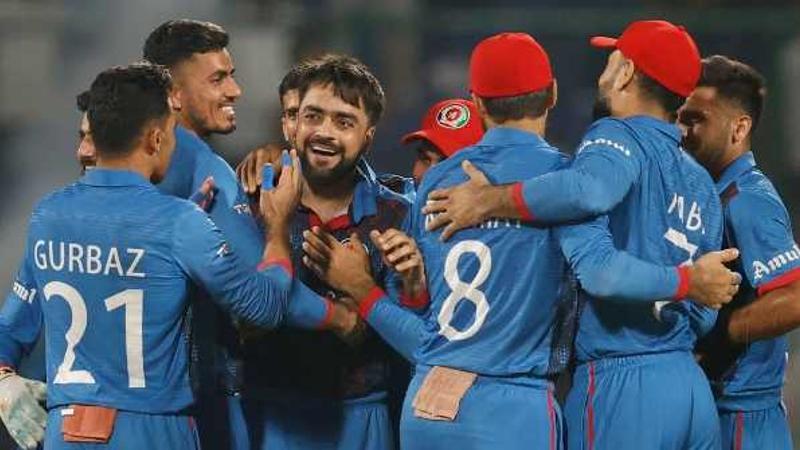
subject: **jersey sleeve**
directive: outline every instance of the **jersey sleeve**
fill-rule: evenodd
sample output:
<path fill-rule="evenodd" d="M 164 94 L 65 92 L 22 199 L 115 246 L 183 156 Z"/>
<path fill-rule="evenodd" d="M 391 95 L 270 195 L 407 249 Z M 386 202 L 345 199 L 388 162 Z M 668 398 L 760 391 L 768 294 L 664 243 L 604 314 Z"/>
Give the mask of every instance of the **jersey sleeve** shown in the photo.
<path fill-rule="evenodd" d="M 608 220 L 605 215 L 584 223 L 559 227 L 554 229 L 564 255 L 578 278 L 583 289 L 593 296 L 633 302 L 651 302 L 673 298 L 680 293 L 681 281 L 680 271 L 677 267 L 661 266 L 642 260 L 628 253 L 615 248 L 608 225 Z"/>
<path fill-rule="evenodd" d="M 308 329 L 324 329 L 329 321 L 332 310 L 331 300 L 323 297 L 318 294 L 298 279 L 293 279 L 291 289 L 289 295 L 289 302 L 286 320 L 286 324 L 293 327 Z"/>
<path fill-rule="evenodd" d="M 794 239 L 788 214 L 783 204 L 776 198 L 772 198 L 765 193 L 744 191 L 731 200 L 727 224 L 740 251 L 743 270 L 748 281 L 757 291 L 761 295 L 800 279 L 800 249 Z"/>
<path fill-rule="evenodd" d="M 368 297 L 360 302 L 359 314 L 383 339 L 409 361 L 414 362 L 414 354 L 424 341 L 426 333 L 425 323 L 423 317 L 393 301 L 389 299 L 385 291 L 376 287 L 369 293 Z"/>
<path fill-rule="evenodd" d="M 625 125 L 614 119 L 604 119 L 593 124 L 580 145 L 570 167 L 527 180 L 514 186 L 514 197 L 518 207 L 523 210 L 523 216 L 538 222 L 557 223 L 580 220 L 609 212 L 622 200 L 640 176 L 644 156 L 639 146 Z"/>
<path fill-rule="evenodd" d="M 222 233 L 200 209 L 195 208 L 179 215 L 174 225 L 173 240 L 173 250 L 178 263 L 188 276 L 207 291 L 224 308 L 243 320 L 260 326 L 273 327 L 280 324 L 287 308 L 289 290 L 292 276 L 284 265 L 278 262 L 249 267 L 240 260 L 226 241 Z"/>
<path fill-rule="evenodd" d="M 27 252 L 13 284 L 12 290 L 7 296 L 0 313 L 0 365 L 18 366 L 23 356 L 27 355 L 36 343 L 42 327 L 43 320 L 41 298 L 41 290 L 34 280 L 32 263 L 30 259 L 30 252 Z"/>

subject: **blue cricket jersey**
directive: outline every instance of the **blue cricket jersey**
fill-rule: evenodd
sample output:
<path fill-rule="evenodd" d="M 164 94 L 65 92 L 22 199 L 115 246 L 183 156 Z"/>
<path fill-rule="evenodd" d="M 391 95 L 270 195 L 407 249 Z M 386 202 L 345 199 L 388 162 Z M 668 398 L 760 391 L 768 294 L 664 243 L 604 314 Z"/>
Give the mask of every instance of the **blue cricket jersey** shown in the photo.
<path fill-rule="evenodd" d="M 716 185 L 721 197 L 724 212 L 725 228 L 724 245 L 738 248 L 741 254 L 736 269 L 742 276 L 743 282 L 734 300 L 726 308 L 739 308 L 752 302 L 759 296 L 790 283 L 800 278 L 800 249 L 794 239 L 788 213 L 779 195 L 767 177 L 757 168 L 753 154 L 749 152 L 742 155 L 725 169 Z M 734 411 L 762 410 L 780 403 L 787 358 L 788 343 L 785 335 L 777 338 L 761 340 L 748 344 L 733 366 L 712 383 L 716 385 L 718 407 L 723 410 Z"/>
<path fill-rule="evenodd" d="M 615 247 L 641 259 L 663 265 L 687 264 L 706 252 L 719 249 L 722 237 L 722 217 L 720 203 L 710 176 L 680 146 L 681 132 L 676 126 L 648 116 L 636 116 L 623 119 L 605 118 L 592 124 L 579 147 L 575 159 L 569 169 L 525 181 L 521 187 L 522 198 L 529 214 L 539 221 L 552 222 L 581 219 L 597 214 L 607 214 Z M 584 361 L 607 357 L 692 349 L 697 337 L 709 331 L 717 317 L 714 311 L 691 302 L 653 302 L 626 304 L 612 299 L 589 299 L 582 313 L 576 341 L 576 353 L 579 360 Z"/>
<path fill-rule="evenodd" d="M 383 175 L 377 177 L 362 160 L 359 166 L 352 202 L 347 213 L 323 224 L 313 211 L 299 204 L 291 229 L 291 240 L 296 279 L 294 285 L 310 292 L 296 298 L 297 288 L 293 287 L 291 303 L 300 298 L 305 306 L 290 306 L 290 323 L 311 329 L 285 328 L 259 336 L 254 336 L 245 340 L 245 394 L 261 396 L 279 393 L 299 394 L 328 399 L 351 399 L 384 392 L 389 388 L 389 379 L 396 354 L 373 332 L 367 329 L 365 340 L 355 347 L 347 344 L 331 332 L 321 329 L 329 313 L 329 302 L 334 301 L 337 293 L 302 264 L 302 233 L 313 226 L 320 226 L 339 240 L 347 240 L 352 232 L 357 233 L 370 254 L 371 272 L 379 285 L 391 293 L 392 299 L 399 304 L 404 303 L 398 274 L 385 264 L 380 252 L 369 239 L 369 232 L 376 229 L 384 232 L 388 228 L 408 230 L 409 199 L 406 195 L 410 180 L 402 177 Z M 314 297 L 322 300 L 313 302 Z"/>
<path fill-rule="evenodd" d="M 188 377 L 188 360 L 184 324 L 189 281 L 204 287 L 224 310 L 258 326 L 274 326 L 280 323 L 286 307 L 290 278 L 281 266 L 270 266 L 261 273 L 238 256 L 206 214 L 191 202 L 164 195 L 137 173 L 96 168 L 88 171 L 79 181 L 46 197 L 37 205 L 32 214 L 23 265 L 0 315 L 0 361 L 15 365 L 34 343 L 43 326 L 46 331 L 46 360 L 49 407 L 71 404 L 95 404 L 143 413 L 178 413 L 193 403 Z"/>
<path fill-rule="evenodd" d="M 490 375 L 521 373 L 547 375 L 562 369 L 569 354 L 576 307 L 566 266 L 567 261 L 585 290 L 595 295 L 650 308 L 654 299 L 672 299 L 680 283 L 677 267 L 654 264 L 616 249 L 609 228 L 609 218 L 604 216 L 579 224 L 548 228 L 514 220 L 492 219 L 478 227 L 461 231 L 449 243 L 441 243 L 438 233 L 426 232 L 420 204 L 413 208 L 412 230 L 424 255 L 432 306 L 425 317 L 419 319 L 388 302 L 381 302 L 380 291 L 373 292 L 361 312 L 382 335 L 405 355 L 418 363 L 451 366 Z M 432 189 L 455 185 L 466 180 L 460 165 L 465 158 L 477 165 L 495 183 L 508 183 L 535 175 L 550 173 L 566 166 L 568 159 L 536 135 L 520 130 L 500 127 L 489 130 L 482 141 L 434 167 L 425 177 L 417 195 L 424 199 Z"/>

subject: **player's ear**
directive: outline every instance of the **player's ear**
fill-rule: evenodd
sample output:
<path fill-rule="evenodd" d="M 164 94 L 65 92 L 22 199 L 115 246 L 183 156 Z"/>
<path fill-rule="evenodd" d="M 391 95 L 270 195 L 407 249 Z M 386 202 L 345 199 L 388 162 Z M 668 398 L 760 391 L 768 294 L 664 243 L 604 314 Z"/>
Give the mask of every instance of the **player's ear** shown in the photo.
<path fill-rule="evenodd" d="M 476 108 L 480 116 L 483 120 L 484 124 L 486 124 L 486 122 L 489 117 L 488 112 L 483 101 L 483 99 L 471 92 L 471 97 L 474 104 L 475 102 Z"/>
<path fill-rule="evenodd" d="M 631 84 L 635 77 L 636 73 L 636 69 L 632 60 L 623 57 L 617 70 L 613 85 L 614 89 L 618 91 L 622 91 Z"/>
<path fill-rule="evenodd" d="M 748 137 L 752 128 L 752 118 L 747 115 L 742 115 L 733 119 L 731 136 L 732 144 L 738 144 L 745 141 Z"/>
<path fill-rule="evenodd" d="M 156 155 L 159 153 L 164 139 L 163 130 L 159 127 L 153 124 L 148 127 L 145 136 L 145 147 L 148 155 Z"/>
<path fill-rule="evenodd" d="M 550 99 L 548 104 L 547 109 L 551 109 L 555 107 L 557 103 L 558 93 L 558 88 L 557 81 L 554 77 L 553 82 L 551 88 L 551 92 Z"/>
<path fill-rule="evenodd" d="M 370 148 L 373 141 L 376 127 L 375 126 L 371 126 L 366 130 L 365 139 L 365 148 L 368 152 L 369 147 Z"/>

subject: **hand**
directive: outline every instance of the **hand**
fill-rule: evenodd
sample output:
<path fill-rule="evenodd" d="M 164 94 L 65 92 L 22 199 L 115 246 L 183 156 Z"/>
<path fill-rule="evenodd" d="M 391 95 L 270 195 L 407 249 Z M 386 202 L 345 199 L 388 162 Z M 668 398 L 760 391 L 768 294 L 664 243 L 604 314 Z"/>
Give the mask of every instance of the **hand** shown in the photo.
<path fill-rule="evenodd" d="M 288 224 L 299 203 L 302 191 L 302 180 L 300 163 L 296 151 L 292 149 L 290 153 L 284 152 L 282 159 L 292 162 L 288 164 L 282 164 L 278 185 L 273 189 L 272 167 L 269 163 L 264 166 L 265 178 L 261 193 L 259 203 L 259 212 L 270 230 L 288 231 Z"/>
<path fill-rule="evenodd" d="M 344 293 L 351 298 L 359 300 L 365 297 L 375 285 L 370 272 L 370 259 L 363 244 L 356 233 L 352 233 L 348 244 L 343 244 L 317 226 L 303 233 L 304 238 L 303 249 L 305 253 L 303 261 L 319 278 L 335 289 Z"/>
<path fill-rule="evenodd" d="M 261 168 L 266 164 L 272 164 L 276 172 L 281 172 L 281 167 L 280 162 L 283 149 L 279 144 L 267 144 L 262 147 L 256 149 L 247 154 L 236 168 L 236 174 L 245 192 L 250 195 L 258 194 L 258 189 L 262 182 Z"/>
<path fill-rule="evenodd" d="M 0 382 L 0 417 L 14 441 L 24 450 L 35 450 L 38 444 L 43 441 L 45 428 L 47 421 L 47 413 L 40 403 L 45 401 L 46 395 L 46 384 L 38 381 L 24 378 L 14 373 L 4 375 Z"/>
<path fill-rule="evenodd" d="M 414 239 L 401 231 L 391 228 L 382 233 L 374 229 L 370 234 L 371 240 L 381 252 L 385 263 L 399 273 L 402 279 L 405 294 L 413 297 L 422 292 L 426 289 L 426 283 L 423 259 L 420 251 Z"/>
<path fill-rule="evenodd" d="M 431 191 L 428 195 L 427 201 L 421 212 L 426 215 L 433 215 L 433 219 L 427 222 L 426 229 L 432 231 L 444 227 L 441 236 L 442 241 L 449 239 L 456 231 L 480 224 L 490 218 L 492 203 L 499 200 L 495 199 L 504 192 L 504 188 L 491 185 L 488 179 L 484 174 L 468 161 L 463 161 L 462 168 L 468 176 L 469 180 L 459 185 L 453 187 Z"/>
<path fill-rule="evenodd" d="M 190 196 L 189 200 L 198 205 L 202 209 L 207 212 L 209 211 L 213 203 L 216 191 L 215 183 L 213 177 L 209 176 L 204 181 L 198 191 Z"/>
<path fill-rule="evenodd" d="M 738 291 L 742 279 L 741 275 L 727 268 L 724 263 L 733 261 L 739 257 L 739 251 L 733 248 L 707 253 L 689 266 L 689 289 L 687 297 L 706 306 L 716 309 L 720 309 L 722 305 L 730 302 Z"/>

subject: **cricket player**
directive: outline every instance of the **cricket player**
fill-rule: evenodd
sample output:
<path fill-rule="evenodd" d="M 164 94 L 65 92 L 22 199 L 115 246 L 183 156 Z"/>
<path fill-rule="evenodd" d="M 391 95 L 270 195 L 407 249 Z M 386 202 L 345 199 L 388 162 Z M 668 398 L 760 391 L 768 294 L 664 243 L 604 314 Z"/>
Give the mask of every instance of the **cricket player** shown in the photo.
<path fill-rule="evenodd" d="M 393 427 L 388 405 L 395 376 L 404 372 L 400 359 L 373 331 L 362 325 L 357 333 L 346 341 L 324 329 L 335 319 L 330 307 L 349 301 L 309 270 L 304 268 L 297 271 L 295 286 L 307 286 L 321 301 L 316 308 L 305 309 L 303 327 L 291 311 L 287 327 L 264 335 L 248 336 L 244 344 L 245 377 L 243 401 L 253 447 L 263 449 L 394 449 Z M 409 208 L 408 199 L 362 168 L 384 106 L 383 88 L 365 65 L 350 57 L 330 56 L 304 72 L 297 88 L 299 107 L 295 136 L 287 139 L 297 145 L 304 170 L 304 193 L 293 224 L 293 259 L 298 266 L 303 253 L 302 233 L 313 226 L 323 227 L 339 239 L 347 239 L 355 231 L 365 239 L 372 229 L 404 228 Z M 399 276 L 385 264 L 379 251 L 370 245 L 370 270 L 398 304 L 413 307 L 427 298 L 422 280 Z"/>
<path fill-rule="evenodd" d="M 679 112 L 679 123 L 685 130 L 684 146 L 714 177 L 723 206 L 725 230 L 723 245 L 738 247 L 742 256 L 736 267 L 745 282 L 733 302 L 723 308 L 714 330 L 699 346 L 701 363 L 710 379 L 715 393 L 722 434 L 722 448 L 726 450 L 792 449 L 792 441 L 782 397 L 788 346 L 786 334 L 800 325 L 797 309 L 800 293 L 800 251 L 793 236 L 788 212 L 771 182 L 757 167 L 752 148 L 753 134 L 761 117 L 766 89 L 763 77 L 753 68 L 741 62 L 717 55 L 704 59 L 699 83 Z"/>
<path fill-rule="evenodd" d="M 474 103 L 464 99 L 448 99 L 438 102 L 429 108 L 422 120 L 421 126 L 419 130 L 406 134 L 402 139 L 403 144 L 416 144 L 416 155 L 412 170 L 412 175 L 418 186 L 424 174 L 435 164 L 451 156 L 458 150 L 473 145 L 479 141 L 484 132 L 484 127 L 480 120 L 479 114 Z"/>
<path fill-rule="evenodd" d="M 174 148 L 176 118 L 169 100 L 171 76 L 161 66 L 139 64 L 105 70 L 93 81 L 87 114 L 98 165 L 76 182 L 43 198 L 32 214 L 24 262 L 0 316 L 0 383 L 6 396 L 25 387 L 22 379 L 13 372 L 20 358 L 29 351 L 43 327 L 47 328 L 46 349 L 48 417 L 44 449 L 199 448 L 194 422 L 187 412 L 193 401 L 188 375 L 188 356 L 183 323 L 188 305 L 187 287 L 189 279 L 203 286 L 224 308 L 244 320 L 260 326 L 277 326 L 285 312 L 292 268 L 289 260 L 288 223 L 301 191 L 299 170 L 286 167 L 278 187 L 262 197 L 262 210 L 274 224 L 258 270 L 242 261 L 229 247 L 221 232 L 195 204 L 160 194 L 151 183 L 164 177 Z M 15 402 L 3 402 L 3 410 L 13 419 Z"/>
<path fill-rule="evenodd" d="M 185 19 L 165 21 L 149 34 L 143 46 L 143 57 L 148 61 L 166 66 L 172 74 L 175 85 L 174 100 L 180 111 L 176 131 L 177 145 L 166 176 L 157 186 L 162 192 L 181 198 L 190 198 L 210 176 L 214 182 L 213 200 L 206 208 L 210 217 L 229 238 L 229 244 L 247 264 L 257 264 L 264 246 L 263 236 L 252 213 L 249 201 L 230 166 L 203 140 L 214 134 L 228 135 L 236 130 L 236 103 L 243 92 L 234 76 L 235 66 L 228 48 L 230 38 L 226 30 L 214 23 Z M 242 374 L 238 347 L 238 336 L 233 320 L 212 302 L 207 301 L 208 294 L 193 287 L 192 298 L 197 300 L 191 311 L 192 343 L 192 381 L 198 393 L 197 415 L 204 447 L 211 448 L 246 450 L 250 448 L 239 401 Z"/>
<path fill-rule="evenodd" d="M 686 297 L 685 286 L 691 279 L 689 264 L 700 255 L 720 247 L 722 236 L 722 210 L 710 176 L 680 147 L 681 132 L 673 123 L 678 109 L 693 90 L 700 75 L 700 56 L 693 39 L 683 28 L 661 20 L 632 22 L 619 38 L 593 37 L 592 45 L 613 50 L 598 83 L 597 117 L 611 115 L 595 122 L 584 137 L 570 168 L 524 181 L 497 186 L 474 180 L 455 188 L 431 192 L 424 212 L 437 215 L 428 224 L 428 230 L 443 227 L 442 237 L 446 239 L 457 230 L 496 217 L 523 219 L 542 224 L 582 219 L 599 214 L 608 214 L 608 225 L 616 247 L 642 259 L 663 265 L 678 265 L 679 287 L 674 298 Z M 704 449 L 719 448 L 719 426 L 710 389 L 691 353 L 697 337 L 711 329 L 717 313 L 692 302 L 657 302 L 630 304 L 592 297 L 586 303 L 581 314 L 575 345 L 578 363 L 565 410 L 569 431 L 569 447 L 581 449 Z M 741 277 L 730 272 L 728 296 L 735 294 Z M 631 276 L 610 271 L 609 276 Z"/>
<path fill-rule="evenodd" d="M 422 214 L 423 205 L 413 207 L 412 228 L 424 256 L 432 307 L 422 320 L 383 300 L 386 296 L 360 267 L 366 257 L 356 236 L 353 245 L 340 245 L 318 229 L 306 234 L 306 264 L 358 301 L 360 313 L 393 345 L 406 346 L 416 335 L 420 340 L 412 356 L 417 365 L 404 405 L 401 433 L 402 448 L 425 449 L 461 447 L 476 448 L 562 448 L 562 424 L 551 381 L 553 352 L 558 350 L 556 313 L 565 289 L 566 255 L 591 292 L 616 297 L 617 301 L 650 308 L 652 299 L 669 299 L 682 296 L 677 267 L 661 267 L 615 252 L 604 217 L 585 225 L 555 229 L 533 226 L 518 220 L 490 219 L 478 226 L 460 231 L 451 242 L 442 242 L 439 232 L 426 231 L 425 224 L 433 218 Z M 470 83 L 473 98 L 488 129 L 477 145 L 464 149 L 432 168 L 422 181 L 420 199 L 439 186 L 452 186 L 465 178 L 460 166 L 468 159 L 480 165 L 494 182 L 507 183 L 530 176 L 531 172 L 546 174 L 564 167 L 567 158 L 542 140 L 548 112 L 556 102 L 556 87 L 547 55 L 531 36 L 519 33 L 505 33 L 483 40 L 473 52 L 470 64 Z M 727 293 L 731 273 L 717 262 L 720 292 Z M 606 271 L 626 273 L 627 277 L 603 276 Z M 652 281 L 643 288 L 631 279 Z"/>

